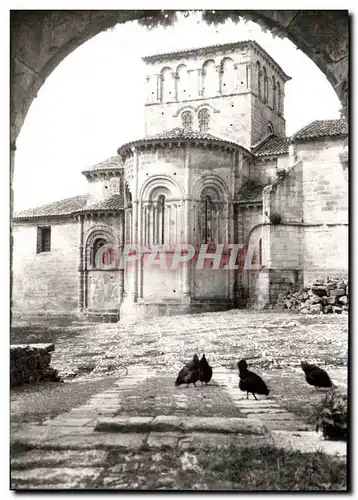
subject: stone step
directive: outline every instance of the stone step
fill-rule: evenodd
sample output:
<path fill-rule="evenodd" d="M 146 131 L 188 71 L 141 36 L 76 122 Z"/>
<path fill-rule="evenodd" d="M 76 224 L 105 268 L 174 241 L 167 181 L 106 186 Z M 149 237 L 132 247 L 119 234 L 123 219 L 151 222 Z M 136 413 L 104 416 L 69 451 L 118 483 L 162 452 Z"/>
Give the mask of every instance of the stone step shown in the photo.
<path fill-rule="evenodd" d="M 100 432 L 118 432 L 122 433 L 127 432 L 172 432 L 176 431 L 183 432 L 221 433 L 228 434 L 245 434 L 261 435 L 267 432 L 266 428 L 259 420 L 242 418 L 198 417 L 159 416 L 155 417 L 117 417 L 106 419 L 99 419 L 96 424 L 94 430 Z"/>

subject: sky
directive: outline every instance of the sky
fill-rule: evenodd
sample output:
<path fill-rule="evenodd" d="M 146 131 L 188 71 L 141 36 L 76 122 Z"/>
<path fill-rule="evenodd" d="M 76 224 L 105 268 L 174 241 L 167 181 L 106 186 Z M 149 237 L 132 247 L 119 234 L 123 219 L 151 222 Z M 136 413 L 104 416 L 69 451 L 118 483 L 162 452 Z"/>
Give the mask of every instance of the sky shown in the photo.
<path fill-rule="evenodd" d="M 139 26 L 136 22 L 123 24 L 98 35 L 78 48 L 57 67 L 45 82 L 31 106 L 18 138 L 15 160 L 14 203 L 16 211 L 87 192 L 87 181 L 80 171 L 115 154 L 121 143 L 144 136 L 145 66 L 141 58 L 146 55 L 168 51 L 243 40 L 256 40 L 278 63 L 292 79 L 285 85 L 285 107 L 286 131 L 288 136 L 315 119 L 339 119 L 340 101 L 325 76 L 311 60 L 287 39 L 281 39 L 263 31 L 257 24 L 251 22 L 227 23 L 218 27 L 205 25 L 200 19 L 200 12 L 187 18 L 182 18 L 171 28 L 158 28 L 151 30 Z"/>

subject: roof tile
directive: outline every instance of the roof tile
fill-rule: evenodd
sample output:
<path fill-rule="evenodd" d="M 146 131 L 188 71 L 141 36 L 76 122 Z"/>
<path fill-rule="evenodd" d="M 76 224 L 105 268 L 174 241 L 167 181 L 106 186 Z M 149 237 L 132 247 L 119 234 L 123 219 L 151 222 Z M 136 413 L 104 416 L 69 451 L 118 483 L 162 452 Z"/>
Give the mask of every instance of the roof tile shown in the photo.
<path fill-rule="evenodd" d="M 30 209 L 24 210 L 14 214 L 14 219 L 21 219 L 34 218 L 54 216 L 65 215 L 69 215 L 78 210 L 80 210 L 86 206 L 89 195 L 87 194 L 68 198 Z"/>
<path fill-rule="evenodd" d="M 292 140 L 305 140 L 322 137 L 326 137 L 348 135 L 348 124 L 345 118 L 342 118 L 334 120 L 317 120 L 302 128 L 297 132 L 293 135 Z"/>
<path fill-rule="evenodd" d="M 117 170 L 123 168 L 123 162 L 120 156 L 116 155 L 109 158 L 88 168 L 81 173 L 109 170 Z"/>
<path fill-rule="evenodd" d="M 72 215 L 80 212 L 103 211 L 116 211 L 124 208 L 124 200 L 122 194 L 117 193 L 100 201 L 93 203 L 88 203 L 90 199 L 89 195 L 82 195 L 58 201 L 38 207 L 22 211 L 14 214 L 14 219 L 25 219 Z"/>
<path fill-rule="evenodd" d="M 262 202 L 263 196 L 263 190 L 265 186 L 266 185 L 248 184 L 239 192 L 238 198 L 239 198 L 238 204 L 251 203 L 258 203 Z"/>
<path fill-rule="evenodd" d="M 124 199 L 122 194 L 118 193 L 117 193 L 105 198 L 105 199 L 95 203 L 91 204 L 87 204 L 87 206 L 83 209 L 80 211 L 97 210 L 119 210 L 124 208 Z"/>
<path fill-rule="evenodd" d="M 196 140 L 212 142 L 216 142 L 243 147 L 237 142 L 233 140 L 226 137 L 220 137 L 212 135 L 212 134 L 191 129 L 186 129 L 181 127 L 177 127 L 170 130 L 164 130 L 160 133 L 129 142 L 124 144 L 118 148 L 118 153 L 123 150 L 135 145 L 140 144 L 144 144 L 152 142 L 161 141 L 165 141 Z"/>
<path fill-rule="evenodd" d="M 264 156 L 277 156 L 283 154 L 287 154 L 289 150 L 289 145 L 290 139 L 286 137 L 278 137 L 271 135 L 259 144 L 253 151 L 254 155 L 259 157 Z"/>

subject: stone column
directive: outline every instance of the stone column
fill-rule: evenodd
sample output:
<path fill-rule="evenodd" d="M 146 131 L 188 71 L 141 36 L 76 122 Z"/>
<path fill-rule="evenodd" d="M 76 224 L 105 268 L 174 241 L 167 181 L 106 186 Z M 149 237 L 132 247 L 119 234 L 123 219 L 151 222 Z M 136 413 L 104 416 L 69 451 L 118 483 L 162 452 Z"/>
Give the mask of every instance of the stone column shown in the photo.
<path fill-rule="evenodd" d="M 189 146 L 187 143 L 185 146 L 184 181 L 184 243 L 188 244 L 192 242 L 190 235 L 190 213 L 191 209 L 190 196 L 190 155 Z M 183 264 L 183 292 L 182 301 L 185 303 L 190 303 L 191 299 L 191 282 L 190 284 L 191 276 L 191 261 Z"/>
<path fill-rule="evenodd" d="M 221 94 L 221 83 L 222 73 L 221 66 L 219 65 L 215 67 L 218 75 L 218 82 L 217 93 L 220 94 Z"/>
<path fill-rule="evenodd" d="M 139 210 L 138 189 L 138 168 L 139 158 L 138 151 L 133 147 L 134 161 L 134 192 L 132 196 L 132 243 L 137 246 L 139 242 L 139 232 L 138 215 Z M 138 296 L 138 278 L 139 262 L 135 261 L 132 265 L 132 285 L 130 293 L 133 302 L 137 302 Z"/>
<path fill-rule="evenodd" d="M 125 243 L 125 215 L 126 211 L 122 211 L 120 215 L 119 237 L 119 245 L 124 245 Z M 118 295 L 118 299 L 119 305 L 120 305 L 123 299 L 124 291 L 124 269 L 119 269 L 118 272 L 118 280 L 119 284 Z M 122 254 L 121 251 L 118 257 L 122 258 Z"/>
<path fill-rule="evenodd" d="M 79 312 L 82 313 L 84 308 L 84 281 L 85 277 L 84 262 L 84 236 L 83 234 L 84 216 L 80 214 L 77 218 L 78 223 L 79 239 L 79 268 L 78 266 L 79 274 L 79 293 L 78 304 Z"/>
<path fill-rule="evenodd" d="M 145 217 L 146 216 L 145 212 L 145 208 L 142 203 L 143 202 L 138 201 L 138 231 L 137 242 L 141 249 L 143 248 L 144 238 L 143 229 Z M 142 296 L 142 287 L 143 275 L 142 268 L 143 262 L 142 257 L 139 262 L 136 263 L 137 273 L 137 299 Z"/>
<path fill-rule="evenodd" d="M 247 90 L 251 90 L 252 74 L 252 67 L 250 63 L 247 63 L 246 66 L 246 84 Z"/>
<path fill-rule="evenodd" d="M 234 229 L 235 222 L 234 217 L 235 213 L 233 200 L 230 200 L 228 206 L 228 244 L 232 244 L 236 243 L 235 240 L 235 227 Z M 236 289 L 235 282 L 237 270 L 233 269 L 229 269 L 229 299 L 234 300 L 236 296 Z"/>
<path fill-rule="evenodd" d="M 10 281 L 10 325 L 12 321 L 12 306 L 13 302 L 12 298 L 13 286 L 13 252 L 14 248 L 13 229 L 13 203 L 14 197 L 13 184 L 14 166 L 16 146 L 15 140 L 12 140 L 10 146 L 10 277 L 9 275 Z"/>
<path fill-rule="evenodd" d="M 198 95 L 199 97 L 203 96 L 203 80 L 204 82 L 203 76 L 203 72 L 204 70 L 202 68 L 197 70 L 197 75 L 198 91 Z"/>

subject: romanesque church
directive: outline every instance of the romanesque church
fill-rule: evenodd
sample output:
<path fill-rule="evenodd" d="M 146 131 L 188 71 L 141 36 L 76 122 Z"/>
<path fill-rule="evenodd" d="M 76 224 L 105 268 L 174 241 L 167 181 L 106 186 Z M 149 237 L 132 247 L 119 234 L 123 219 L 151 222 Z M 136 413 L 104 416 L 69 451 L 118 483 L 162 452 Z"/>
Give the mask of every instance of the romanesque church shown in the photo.
<path fill-rule="evenodd" d="M 344 119 L 314 121 L 290 137 L 286 137 L 284 111 L 285 84 L 290 78 L 263 48 L 252 40 L 143 57 L 146 70 L 145 137 L 120 146 L 114 156 L 83 171 L 88 183 L 88 193 L 14 214 L 13 300 L 13 317 L 25 319 L 37 316 L 69 317 L 89 321 L 124 321 L 154 316 L 244 307 L 264 308 L 276 302 L 279 293 L 310 283 L 313 279 L 348 274 L 348 185 L 347 124 Z M 138 245 L 148 253 L 158 246 L 167 258 L 179 244 L 202 245 L 227 247 L 237 243 L 252 249 L 252 266 L 237 265 L 237 269 L 226 269 L 223 262 L 216 269 L 211 259 L 200 270 L 194 259 L 174 271 L 157 265 L 145 266 L 142 259 L 120 269 L 110 250 L 103 252 L 102 246 L 110 244 L 121 246 L 125 243 Z M 99 251 L 105 265 L 99 265 Z"/>

